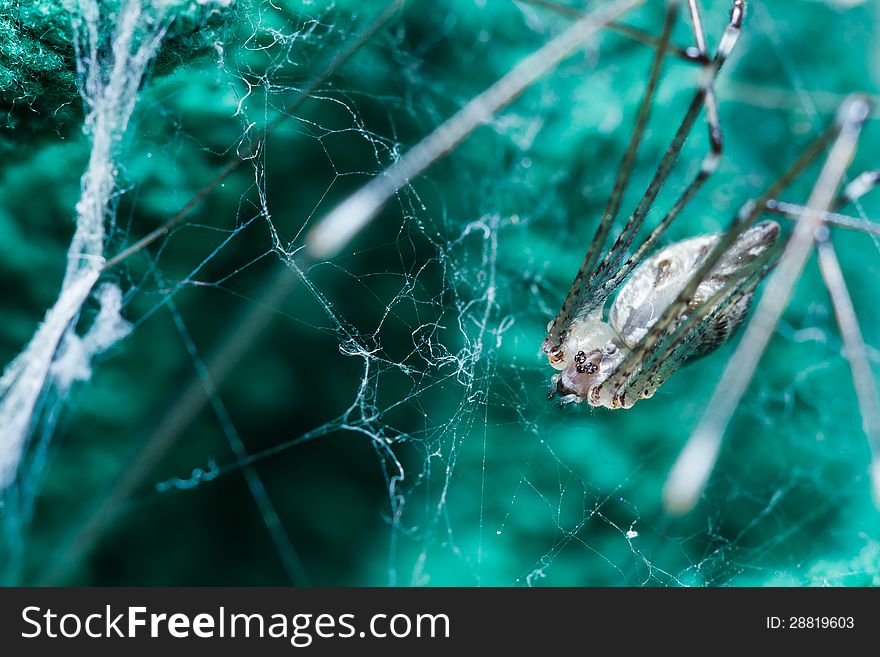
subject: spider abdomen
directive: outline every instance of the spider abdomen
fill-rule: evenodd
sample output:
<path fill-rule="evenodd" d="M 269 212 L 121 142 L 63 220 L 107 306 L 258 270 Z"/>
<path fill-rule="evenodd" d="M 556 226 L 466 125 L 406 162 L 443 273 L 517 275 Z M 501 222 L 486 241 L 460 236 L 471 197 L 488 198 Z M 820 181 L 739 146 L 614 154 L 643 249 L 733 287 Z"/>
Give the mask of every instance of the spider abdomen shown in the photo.
<path fill-rule="evenodd" d="M 720 234 L 689 238 L 665 247 L 640 265 L 620 290 L 610 310 L 609 323 L 628 347 L 634 348 L 679 294 L 721 238 Z M 736 282 L 753 276 L 755 263 L 775 241 L 779 232 L 779 225 L 772 221 L 765 221 L 744 232 L 728 250 L 699 286 L 687 308 L 671 328 L 675 328 L 688 313 L 709 303 L 727 287 L 735 287 Z M 723 297 L 715 300 L 718 312 L 710 309 L 706 315 L 711 324 L 701 331 L 711 346 L 694 343 L 695 354 L 703 355 L 716 347 L 729 337 L 747 313 L 752 296 L 753 285 L 747 290 L 732 293 L 734 298 Z"/>

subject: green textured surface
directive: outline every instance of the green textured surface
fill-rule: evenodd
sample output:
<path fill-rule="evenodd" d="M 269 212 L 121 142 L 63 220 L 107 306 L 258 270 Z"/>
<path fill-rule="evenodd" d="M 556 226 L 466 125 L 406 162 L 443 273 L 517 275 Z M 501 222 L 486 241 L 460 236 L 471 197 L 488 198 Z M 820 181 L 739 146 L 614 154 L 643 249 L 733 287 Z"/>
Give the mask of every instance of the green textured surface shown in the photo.
<path fill-rule="evenodd" d="M 729 431 L 718 468 L 698 509 L 680 520 L 664 516 L 659 501 L 664 477 L 706 403 L 733 344 L 677 374 L 656 396 L 626 412 L 555 406 L 545 398 L 550 371 L 540 354 L 540 340 L 581 259 L 609 192 L 650 63 L 650 49 L 606 33 L 529 91 L 393 202 L 332 264 L 317 264 L 277 307 L 277 315 L 201 412 L 72 563 L 68 545 L 119 478 L 138 466 L 138 452 L 197 374 L 172 313 L 177 311 L 200 357 L 210 355 L 284 267 L 273 250 L 273 228 L 282 246 L 300 247 L 306 227 L 417 140 L 563 27 L 566 19 L 504 0 L 415 2 L 271 135 L 257 170 L 247 165 L 207 197 L 180 230 L 118 271 L 136 331 L 97 364 L 94 378 L 66 400 L 39 482 L 34 521 L 22 528 L 7 511 L 1 555 L 6 582 L 39 583 L 61 563 L 70 567 L 61 582 L 84 584 L 284 584 L 290 581 L 226 438 L 233 427 L 249 453 L 302 566 L 294 581 L 323 585 L 409 584 L 560 585 L 876 585 L 880 576 L 880 516 L 869 500 L 866 471 L 869 456 L 827 293 L 812 261 Z M 254 136 L 384 3 L 348 1 L 240 3 L 233 21 L 213 15 L 205 32 L 175 32 L 142 95 L 122 165 L 124 185 L 111 253 L 158 226 L 208 182 L 247 133 Z M 752 2 L 743 37 L 718 86 L 727 150 L 720 170 L 670 232 L 670 240 L 721 229 L 744 200 L 760 192 L 832 118 L 835 106 L 852 90 L 876 94 L 880 77 L 876 3 Z M 46 3 L 0 3 L 0 29 L 16 38 L 0 45 L 0 90 L 8 118 L 0 185 L 0 361 L 7 362 L 21 349 L 58 293 L 86 151 L 76 112 L 54 111 L 74 99 L 67 25 L 60 11 L 36 18 Z M 693 93 L 699 70 L 670 59 L 625 208 L 637 201 Z M 880 345 L 880 311 L 876 303 L 880 253 L 870 237 L 840 231 L 835 238 L 868 344 Z M 651 217 L 658 218 L 706 149 L 705 130 L 700 124 Z M 870 120 L 852 171 L 878 167 L 880 128 Z M 704 2 L 707 37 L 715 45 L 727 16 L 727 1 Z M 651 3 L 626 21 L 657 33 L 661 4 Z M 181 491 L 166 483 L 219 465 L 221 474 Z M 785 197 L 805 201 L 815 167 Z M 880 219 L 880 198 L 874 193 L 861 204 L 865 215 Z M 260 216 L 255 178 L 264 186 L 270 217 Z M 398 457 L 406 476 L 395 481 L 388 448 Z M 328 428 L 340 416 L 358 430 Z M 684 20 L 673 39 L 690 44 Z M 371 356 L 351 355 L 355 343 Z"/>
<path fill-rule="evenodd" d="M 47 130 L 62 131 L 76 121 L 79 111 L 79 99 L 75 88 L 76 66 L 72 47 L 73 29 L 71 18 L 77 11 L 77 0 L 1 0 L 0 5 L 0 114 L 3 118 L 0 140 L 19 142 Z M 155 74 L 166 73 L 207 52 L 215 41 L 222 39 L 229 21 L 234 20 L 235 12 L 230 8 L 220 12 L 217 7 L 198 3 L 193 0 L 160 0 L 154 5 L 144 0 L 145 13 L 170 22 L 165 44 L 155 63 Z M 121 4 L 121 0 L 100 0 L 99 4 L 107 24 L 105 32 L 109 32 Z"/>

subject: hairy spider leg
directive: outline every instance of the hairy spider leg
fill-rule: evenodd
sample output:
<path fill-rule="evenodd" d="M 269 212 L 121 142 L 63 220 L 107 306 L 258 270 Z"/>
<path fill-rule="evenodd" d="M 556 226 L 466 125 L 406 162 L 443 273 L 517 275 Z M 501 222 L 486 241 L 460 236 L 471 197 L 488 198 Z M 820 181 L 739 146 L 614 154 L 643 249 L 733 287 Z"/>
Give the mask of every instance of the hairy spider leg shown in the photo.
<path fill-rule="evenodd" d="M 617 172 L 612 190 L 591 243 L 559 312 L 550 324 L 542 347 L 550 359 L 563 360 L 561 346 L 572 322 L 582 308 L 587 282 L 590 278 L 621 205 L 652 106 L 653 99 L 674 22 L 678 12 L 678 2 L 668 2 L 661 35 L 652 62 L 648 82 L 639 106 L 633 131 Z"/>
<path fill-rule="evenodd" d="M 565 358 L 561 348 L 572 322 L 579 315 L 587 314 L 602 304 L 596 304 L 588 309 L 584 308 L 582 301 L 586 295 L 587 286 L 592 277 L 595 266 L 622 203 L 642 137 L 650 114 L 655 92 L 675 19 L 678 14 L 678 2 L 669 2 L 666 6 L 666 13 L 658 45 L 651 63 L 651 70 L 636 117 L 636 121 L 615 178 L 611 192 L 590 245 L 559 312 L 547 328 L 547 333 L 542 348 L 549 358 L 558 362 Z"/>
<path fill-rule="evenodd" d="M 704 70 L 700 86 L 664 159 L 654 179 L 631 217 L 597 271 L 597 276 L 603 283 L 604 290 L 600 297 L 609 295 L 656 246 L 670 224 L 690 202 L 705 182 L 717 168 L 723 149 L 723 135 L 718 118 L 717 105 L 714 92 L 714 81 L 739 38 L 744 13 L 742 0 L 734 0 L 729 22 L 720 41 L 716 55 L 710 61 L 705 52 L 705 39 L 696 5 L 690 0 L 692 23 L 698 45 L 705 59 Z M 709 152 L 705 155 L 697 174 L 676 200 L 672 207 L 633 255 L 624 262 L 623 260 L 667 177 L 702 107 L 705 107 L 710 143 Z"/>
<path fill-rule="evenodd" d="M 622 196 L 629 181 L 632 163 L 644 129 L 642 118 L 647 119 L 656 85 L 653 75 L 658 72 L 662 52 L 656 53 L 652 68 L 652 77 L 643 97 L 635 128 L 621 166 L 609 201 L 591 245 L 569 291 L 560 311 L 549 326 L 542 348 L 550 359 L 560 363 L 565 357 L 560 347 L 573 321 L 583 318 L 599 309 L 622 281 L 653 249 L 671 222 L 689 202 L 718 165 L 723 141 L 717 119 L 717 111 L 707 110 L 710 139 L 710 151 L 705 157 L 698 173 L 677 199 L 668 213 L 646 239 L 645 243 L 624 263 L 624 258 L 681 151 L 708 96 L 714 100 L 713 81 L 735 45 L 741 32 L 744 5 L 742 0 L 734 0 L 731 16 L 714 58 L 705 60 L 701 84 L 642 199 L 599 266 L 595 266 L 611 225 L 619 209 Z M 698 43 L 706 46 L 698 13 L 693 21 Z M 667 23 L 677 11 L 677 2 L 667 5 Z"/>

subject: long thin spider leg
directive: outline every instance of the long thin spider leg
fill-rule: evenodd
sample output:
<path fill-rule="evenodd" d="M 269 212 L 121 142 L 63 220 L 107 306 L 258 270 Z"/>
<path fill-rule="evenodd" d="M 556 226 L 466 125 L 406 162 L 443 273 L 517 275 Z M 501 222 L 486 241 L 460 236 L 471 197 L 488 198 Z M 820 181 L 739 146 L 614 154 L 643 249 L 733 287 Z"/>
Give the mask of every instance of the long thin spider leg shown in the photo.
<path fill-rule="evenodd" d="M 871 235 L 880 236 L 880 224 L 835 212 L 825 212 L 820 216 L 823 223 L 863 232 Z M 774 200 L 770 200 L 765 207 L 766 212 L 798 221 L 808 215 L 808 211 L 805 206 Z"/>
<path fill-rule="evenodd" d="M 650 208 L 669 176 L 703 106 L 704 93 L 701 89 L 693 99 L 680 125 L 644 195 L 600 265 L 593 274 L 593 280 L 599 281 L 601 286 L 613 290 L 607 283 L 609 273 L 619 274 L 623 268 L 627 268 L 627 273 L 638 263 L 632 258 L 626 264 L 621 264 L 624 255 L 634 240 Z M 653 236 L 655 242 L 659 239 L 673 219 L 693 196 L 709 175 L 701 166 L 700 174 L 691 182 L 670 211 L 658 225 L 648 239 Z M 597 307 L 605 300 L 600 296 L 591 304 Z"/>
<path fill-rule="evenodd" d="M 658 343 L 666 334 L 670 326 L 687 308 L 698 287 L 740 235 L 755 223 L 762 214 L 768 201 L 778 197 L 825 149 L 838 134 L 839 128 L 836 122 L 811 143 L 799 157 L 764 193 L 757 201 L 750 201 L 741 208 L 718 243 L 673 303 L 669 305 L 651 329 L 603 385 L 613 386 L 616 395 L 624 405 L 628 381 L 633 374 L 640 370 L 641 364 L 650 360 L 658 348 Z"/>
<path fill-rule="evenodd" d="M 691 19 L 692 30 L 694 35 L 698 52 L 705 57 L 707 53 L 706 41 L 698 4 L 696 0 L 688 0 L 688 7 Z"/>
<path fill-rule="evenodd" d="M 655 48 L 659 46 L 660 40 L 649 33 L 634 27 L 612 20 L 607 26 L 607 28 L 633 40 Z M 586 13 L 580 9 L 561 4 L 552 0 L 514 0 L 514 1 L 546 9 L 563 16 L 575 19 L 583 17 Z M 704 62 L 705 55 L 693 48 L 684 48 L 668 43 L 667 48 L 669 53 L 681 59 L 692 62 Z"/>
<path fill-rule="evenodd" d="M 720 158 L 723 145 L 723 136 L 720 126 L 717 103 L 713 82 L 714 76 L 711 70 L 704 70 L 704 77 L 706 117 L 712 151 Z M 688 0 L 688 7 L 697 50 L 704 59 L 708 59 L 708 54 L 704 30 L 697 0 Z M 741 24 L 744 12 L 744 6 L 741 0 L 734 0 L 731 16 L 731 23 L 737 23 L 737 30 Z M 717 67 L 714 73 L 717 74 Z"/>
<path fill-rule="evenodd" d="M 872 494 L 875 505 L 880 509 L 880 400 L 870 365 L 866 347 L 859 327 L 858 320 L 827 226 L 821 226 L 817 231 L 815 237 L 820 269 L 831 297 L 844 345 L 845 354 L 849 362 L 863 425 L 871 449 L 872 461 L 870 468 L 872 487 Z"/>
<path fill-rule="evenodd" d="M 689 511 L 697 502 L 717 459 L 724 431 L 750 380 L 784 309 L 787 305 L 793 288 L 800 275 L 813 248 L 816 229 L 821 226 L 821 214 L 831 208 L 846 171 L 854 156 L 861 127 L 869 112 L 867 99 L 855 96 L 845 102 L 839 114 L 839 131 L 807 204 L 809 214 L 796 226 L 739 345 L 728 363 L 703 416 L 677 460 L 664 487 L 664 503 L 669 512 L 679 514 Z"/>
<path fill-rule="evenodd" d="M 705 37 L 700 14 L 698 0 L 688 0 L 688 5 L 692 27 L 696 43 L 696 48 L 707 63 L 704 67 L 703 84 L 705 91 L 706 120 L 713 153 L 720 158 L 723 145 L 723 135 L 720 124 L 716 94 L 714 88 L 714 83 L 718 70 L 729 55 L 739 37 L 745 10 L 745 0 L 733 0 L 729 25 L 721 39 L 717 53 L 713 61 L 709 64 Z"/>
<path fill-rule="evenodd" d="M 843 192 L 839 195 L 835 203 L 835 207 L 839 209 L 844 206 L 859 199 L 880 183 L 880 170 L 870 170 L 864 172 L 858 176 L 844 188 Z"/>
<path fill-rule="evenodd" d="M 569 293 L 570 298 L 577 283 L 592 272 L 611 226 L 620 209 L 625 191 L 628 185 L 636 155 L 641 142 L 653 103 L 660 72 L 665 54 L 665 50 L 678 9 L 677 3 L 671 1 L 668 5 L 659 45 L 656 51 L 652 64 L 648 82 L 638 112 L 636 121 L 626 150 L 617 174 L 613 188 L 595 236 L 575 280 L 575 285 Z M 685 130 L 680 130 L 676 136 L 682 145 L 684 140 L 680 135 Z"/>
<path fill-rule="evenodd" d="M 575 52 L 604 26 L 640 4 L 645 0 L 619 0 L 580 19 L 540 48 L 524 58 L 496 82 L 468 102 L 458 111 L 388 167 L 323 217 L 307 234 L 305 242 L 308 254 L 317 259 L 331 258 L 370 222 L 387 202 L 398 190 L 451 151 L 479 127 L 487 122 L 501 109 L 509 104 L 525 90 Z"/>
<path fill-rule="evenodd" d="M 678 10 L 678 2 L 668 2 L 661 37 L 653 58 L 648 81 L 637 113 L 636 120 L 629 142 L 617 172 L 613 188 L 590 246 L 570 288 L 559 312 L 551 323 L 544 344 L 545 353 L 549 354 L 557 351 L 563 340 L 563 335 L 581 305 L 579 302 L 585 291 L 584 284 L 589 280 L 612 225 L 619 211 L 637 153 L 649 116 L 667 46 Z"/>
<path fill-rule="evenodd" d="M 700 87 L 664 159 L 643 198 L 603 261 L 595 275 L 601 280 L 609 272 L 614 272 L 610 279 L 601 283 L 605 293 L 596 296 L 603 301 L 616 287 L 653 249 L 668 227 L 717 168 L 723 149 L 723 137 L 719 122 L 713 83 L 725 61 L 729 56 L 739 37 L 744 13 L 742 0 L 734 0 L 729 23 L 720 42 L 716 55 L 707 65 Z M 667 214 L 652 231 L 643 244 L 627 261 L 623 262 L 624 253 L 629 249 L 660 189 L 671 171 L 672 166 L 692 127 L 701 104 L 706 107 L 710 141 L 710 149 L 704 158 L 697 174 L 681 194 Z M 698 9 L 695 0 L 689 0 L 693 26 L 698 47 L 705 53 L 705 41 Z"/>

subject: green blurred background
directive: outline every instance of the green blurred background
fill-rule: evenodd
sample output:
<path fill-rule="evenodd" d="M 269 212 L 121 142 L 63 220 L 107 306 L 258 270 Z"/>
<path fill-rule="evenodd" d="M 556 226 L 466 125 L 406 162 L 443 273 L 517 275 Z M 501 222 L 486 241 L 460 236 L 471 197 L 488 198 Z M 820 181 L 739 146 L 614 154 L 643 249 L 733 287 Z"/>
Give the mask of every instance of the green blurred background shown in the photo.
<path fill-rule="evenodd" d="M 613 181 L 648 71 L 651 49 L 610 32 L 601 34 L 405 190 L 335 260 L 292 270 L 308 227 L 570 21 L 556 12 L 507 0 L 414 0 L 294 112 L 283 109 L 386 4 L 372 0 L 240 2 L 223 12 L 183 13 L 141 93 L 121 163 L 124 188 L 108 253 L 115 253 L 167 220 L 279 115 L 289 116 L 270 133 L 263 150 L 210 193 L 178 229 L 107 276 L 122 284 L 134 333 L 95 363 L 94 377 L 63 401 L 49 436 L 36 434 L 17 485 L 4 494 L 0 570 L 6 584 L 171 585 L 867 585 L 880 583 L 880 516 L 869 500 L 869 455 L 828 295 L 812 261 L 727 434 L 719 465 L 699 506 L 683 519 L 666 517 L 659 502 L 664 477 L 707 402 L 734 343 L 681 371 L 651 398 L 626 411 L 556 406 L 546 398 L 550 373 L 539 344 L 585 251 Z M 726 148 L 722 167 L 669 232 L 669 240 L 723 229 L 741 203 L 761 192 L 829 121 L 846 93 L 879 90 L 878 6 L 874 1 L 752 0 L 741 41 L 717 84 Z M 22 349 L 58 293 L 87 153 L 65 12 L 36 11 L 52 3 L 1 2 L 4 130 L 0 134 L 0 359 L 6 364 Z M 698 67 L 669 58 L 625 208 L 636 203 L 696 88 Z M 838 231 L 836 241 L 867 343 L 880 345 L 880 243 L 865 235 Z M 708 142 L 701 122 L 651 216 L 657 220 L 698 165 Z M 880 125 L 868 123 L 852 173 L 879 166 Z M 728 19 L 728 0 L 702 2 L 708 41 L 713 49 Z M 658 34 L 664 3 L 651 0 L 624 21 Z M 242 347 L 227 376 L 199 377 L 226 343 Z M 817 172 L 815 166 L 784 198 L 803 203 Z M 243 333 L 243 318 L 268 310 L 265 330 Z M 189 395 L 206 402 L 189 422 L 177 421 Z M 877 193 L 851 212 L 880 218 Z M 675 27 L 674 42 L 691 45 L 684 18 Z"/>

